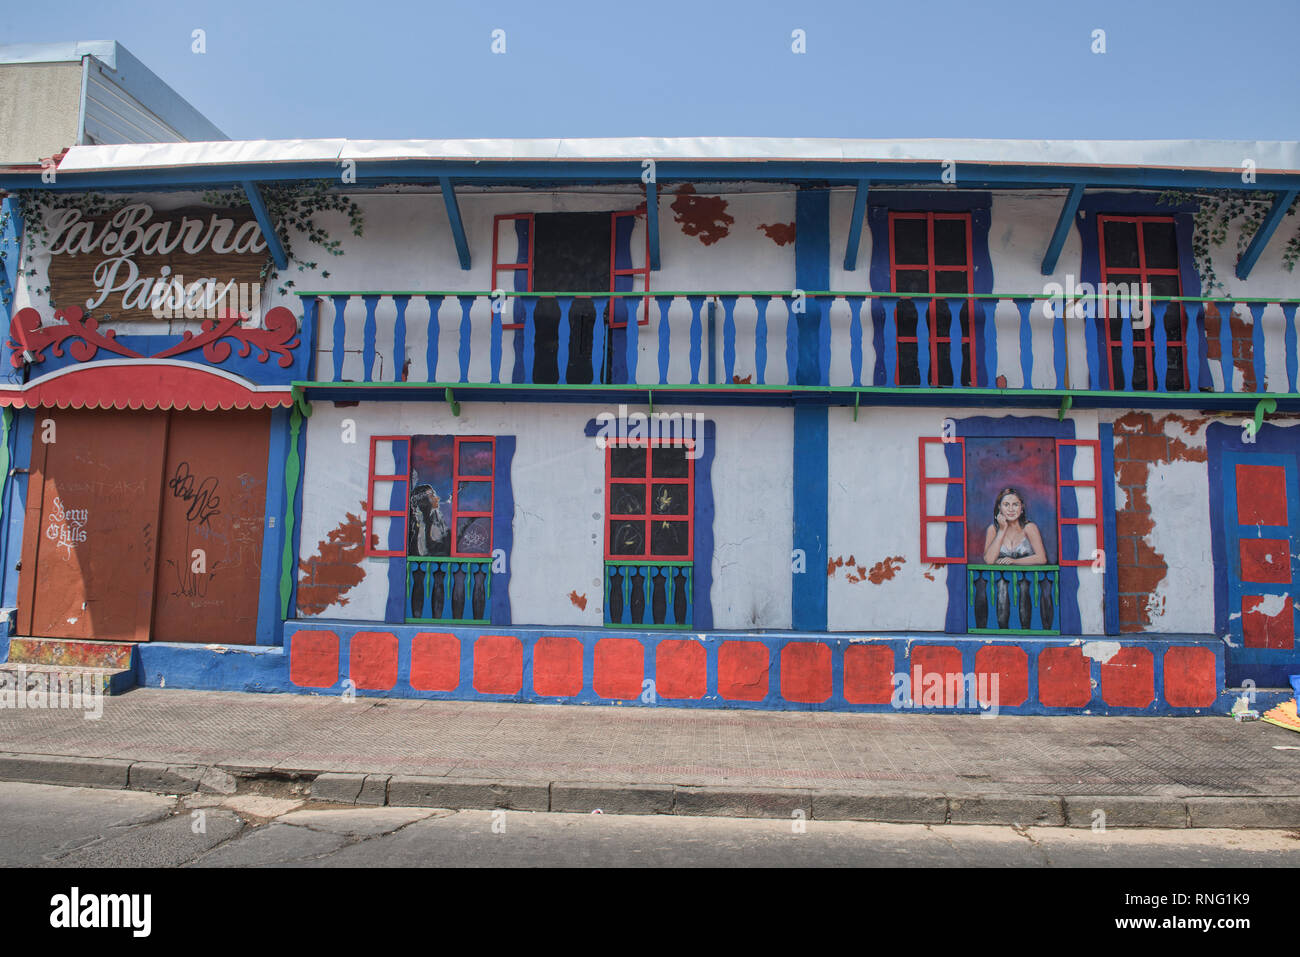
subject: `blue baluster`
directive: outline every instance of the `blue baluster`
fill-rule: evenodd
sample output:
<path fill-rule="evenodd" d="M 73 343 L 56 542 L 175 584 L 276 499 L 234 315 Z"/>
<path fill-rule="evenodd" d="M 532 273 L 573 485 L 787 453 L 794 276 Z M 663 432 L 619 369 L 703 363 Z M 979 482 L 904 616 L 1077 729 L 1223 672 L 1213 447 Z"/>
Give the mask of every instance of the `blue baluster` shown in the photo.
<path fill-rule="evenodd" d="M 659 349 L 658 356 L 659 384 L 667 384 L 670 356 L 670 342 L 671 332 L 669 318 L 672 302 L 672 297 L 656 297 L 660 310 L 660 316 L 658 328 Z"/>
<path fill-rule="evenodd" d="M 797 370 L 798 350 L 797 344 L 798 330 L 798 315 L 795 311 L 795 300 L 791 297 L 785 297 L 787 308 L 786 341 L 786 356 L 788 385 L 798 385 L 798 374 Z M 806 298 L 802 303 L 802 308 L 806 308 Z"/>
<path fill-rule="evenodd" d="M 1145 314 L 1151 317 L 1152 327 L 1151 328 L 1155 370 L 1156 388 L 1157 392 L 1167 392 L 1167 367 L 1168 363 L 1167 334 L 1163 318 L 1170 304 L 1164 300 L 1159 303 L 1149 300 L 1144 303 Z M 1148 390 L 1151 386 L 1150 375 L 1148 376 Z"/>
<path fill-rule="evenodd" d="M 1187 313 L 1188 322 L 1186 335 L 1187 355 L 1187 370 L 1189 385 L 1189 391 L 1196 394 L 1200 390 L 1200 349 L 1201 339 L 1199 317 L 1201 309 L 1200 303 L 1184 303 Z"/>
<path fill-rule="evenodd" d="M 683 580 L 683 585 L 686 589 L 686 607 L 684 620 L 678 624 L 687 625 L 693 623 L 693 569 L 690 567 L 681 567 L 681 576 Z"/>
<path fill-rule="evenodd" d="M 1133 325 L 1127 298 L 1120 298 L 1119 303 L 1121 322 L 1121 343 L 1123 378 L 1123 391 L 1133 391 L 1134 347 Z"/>
<path fill-rule="evenodd" d="M 930 336 L 928 316 L 930 301 L 913 299 L 916 310 L 916 331 L 919 387 L 926 387 L 931 385 L 930 367 Z"/>
<path fill-rule="evenodd" d="M 344 350 L 346 332 L 345 317 L 345 310 L 349 296 L 333 296 L 334 313 L 332 350 L 333 366 L 333 382 L 343 381 L 343 372 Z"/>
<path fill-rule="evenodd" d="M 702 356 L 702 329 L 701 310 L 706 298 L 702 296 L 689 296 L 688 300 L 691 306 L 692 314 L 690 329 L 690 350 L 691 384 L 699 384 L 699 375 Z"/>
<path fill-rule="evenodd" d="M 376 350 L 376 321 L 375 312 L 379 296 L 375 295 L 363 296 L 366 312 L 363 328 L 363 381 L 371 383 Z"/>
<path fill-rule="evenodd" d="M 998 300 L 979 300 L 983 321 L 985 354 L 984 358 L 985 372 L 985 386 L 990 387 L 995 387 L 998 373 L 998 355 L 997 342 L 996 315 Z"/>
<path fill-rule="evenodd" d="M 862 338 L 861 309 L 864 299 L 859 296 L 847 297 L 851 313 L 850 326 L 850 357 L 852 372 L 852 385 L 856 387 L 861 385 L 861 373 L 863 357 Z"/>
<path fill-rule="evenodd" d="M 429 295 L 425 297 L 430 309 L 430 313 L 427 332 L 427 347 L 426 352 L 427 370 L 426 375 L 429 382 L 439 382 L 437 371 L 440 331 L 439 311 L 443 301 L 442 297 Z"/>
<path fill-rule="evenodd" d="M 1233 374 L 1234 368 L 1231 335 L 1231 316 L 1234 306 L 1233 302 L 1227 301 L 1220 305 L 1219 339 L 1221 354 L 1220 363 L 1224 384 L 1224 392 L 1229 393 L 1233 392 Z"/>
<path fill-rule="evenodd" d="M 619 568 L 622 575 L 621 585 L 623 596 L 621 623 L 630 625 L 632 622 L 630 604 L 631 584 L 630 577 L 632 568 L 627 566 Z"/>
<path fill-rule="evenodd" d="M 724 313 L 723 338 L 724 384 L 731 385 L 735 376 L 735 332 L 734 311 L 737 296 L 721 296 Z"/>
<path fill-rule="evenodd" d="M 635 300 L 625 310 L 626 324 L 625 360 L 627 384 L 637 384 L 639 325 Z M 649 306 L 646 302 L 646 322 L 649 323 Z"/>
<path fill-rule="evenodd" d="M 534 296 L 523 299 L 525 312 L 524 335 L 524 372 L 526 384 L 532 384 L 534 377 L 536 329 L 534 315 L 538 301 Z"/>
<path fill-rule="evenodd" d="M 493 296 L 491 300 L 491 320 L 489 357 L 491 373 L 490 382 L 495 384 L 500 382 L 500 369 L 502 358 L 503 319 L 502 312 L 510 301 L 506 299 Z"/>
<path fill-rule="evenodd" d="M 640 569 L 642 573 L 642 587 L 644 599 L 642 618 L 639 624 L 653 623 L 652 590 L 655 569 L 644 566 Z"/>
<path fill-rule="evenodd" d="M 422 564 L 425 573 L 421 598 L 421 617 L 428 618 L 434 618 L 433 599 L 434 580 L 433 573 L 437 567 L 436 563 L 427 562 Z"/>
<path fill-rule="evenodd" d="M 1255 391 L 1260 393 L 1268 391 L 1266 387 L 1266 350 L 1263 320 L 1263 315 L 1268 303 L 1249 303 L 1249 309 L 1253 318 L 1252 333 L 1252 345 L 1255 386 Z"/>
<path fill-rule="evenodd" d="M 405 572 L 404 617 L 408 621 L 419 616 L 413 608 L 412 601 L 413 574 L 414 564 L 408 560 L 405 564 Z"/>
<path fill-rule="evenodd" d="M 1020 362 L 1022 374 L 1022 389 L 1033 389 L 1033 360 L 1032 329 L 1030 321 L 1030 314 L 1034 301 L 1030 299 L 1015 299 L 1015 304 L 1020 314 Z"/>
<path fill-rule="evenodd" d="M 570 310 L 573 301 L 573 297 L 557 297 L 560 314 L 558 329 L 557 362 L 558 370 L 558 384 L 567 384 L 567 368 L 569 361 L 570 329 Z"/>
<path fill-rule="evenodd" d="M 609 301 L 600 297 L 592 300 L 596 315 L 593 333 L 592 380 L 593 385 L 602 383 L 605 357 L 606 324 L 604 316 Z"/>
<path fill-rule="evenodd" d="M 1077 318 L 1081 317 L 1084 325 L 1087 371 L 1088 369 L 1088 388 L 1094 390 L 1104 389 L 1105 378 L 1099 352 L 1101 340 L 1095 310 L 1079 304 L 1074 306 L 1071 315 Z"/>
<path fill-rule="evenodd" d="M 949 323 L 949 362 L 951 370 L 953 387 L 962 387 L 962 378 L 961 373 L 963 362 L 963 352 L 962 331 L 960 321 L 960 311 L 963 303 L 962 299 L 948 299 L 948 304 L 950 316 Z M 976 384 L 972 375 L 972 385 Z M 971 321 L 973 326 L 973 315 Z"/>
<path fill-rule="evenodd" d="M 757 312 L 755 331 L 755 378 L 756 384 L 761 385 L 765 384 L 765 372 L 767 360 L 767 327 L 766 312 L 771 299 L 767 297 L 754 297 L 754 301 Z"/>
<path fill-rule="evenodd" d="M 819 377 L 820 385 L 829 386 L 830 382 L 831 333 L 830 322 L 830 314 L 834 301 L 834 297 L 813 297 L 814 307 L 818 309 L 818 357 Z"/>
<path fill-rule="evenodd" d="M 885 353 L 884 359 L 885 367 L 885 381 L 888 386 L 895 386 L 897 382 L 897 329 L 895 315 L 898 300 L 894 298 L 884 298 L 881 303 L 885 313 L 885 321 L 883 334 Z"/>
<path fill-rule="evenodd" d="M 1285 347 L 1286 365 L 1288 381 L 1288 392 L 1297 393 L 1297 334 L 1294 322 L 1298 304 L 1294 303 L 1280 303 L 1284 317 Z"/>
<path fill-rule="evenodd" d="M 472 337 L 471 310 L 476 297 L 472 296 L 458 296 L 462 311 L 459 342 L 460 382 L 465 383 L 469 382 L 469 369 Z"/>
<path fill-rule="evenodd" d="M 317 357 L 312 344 L 319 339 L 317 326 L 318 320 L 319 300 L 315 297 L 306 297 L 302 301 L 304 311 L 302 325 L 302 345 L 308 349 L 308 367 L 307 374 L 309 379 L 314 379 L 317 374 Z"/>
<path fill-rule="evenodd" d="M 454 563 L 447 563 L 443 566 L 446 570 L 444 578 L 444 605 L 442 613 L 439 617 L 452 620 L 455 616 L 453 605 L 453 595 L 456 573 L 458 569 L 458 565 Z"/>
<path fill-rule="evenodd" d="M 610 603 L 610 599 L 612 588 L 612 579 L 610 567 L 607 564 L 604 569 L 604 586 L 603 590 L 604 596 L 604 621 L 608 624 L 613 622 L 611 616 Z"/>
<path fill-rule="evenodd" d="M 394 329 L 394 372 L 393 381 L 405 381 L 406 355 L 406 312 L 411 296 L 400 295 L 394 297 L 396 309 L 396 315 Z"/>
<path fill-rule="evenodd" d="M 1053 303 L 1053 347 L 1054 369 L 1056 380 L 1056 389 L 1061 390 L 1068 388 L 1067 378 L 1067 351 L 1066 332 L 1064 318 L 1064 309 L 1056 310 Z"/>

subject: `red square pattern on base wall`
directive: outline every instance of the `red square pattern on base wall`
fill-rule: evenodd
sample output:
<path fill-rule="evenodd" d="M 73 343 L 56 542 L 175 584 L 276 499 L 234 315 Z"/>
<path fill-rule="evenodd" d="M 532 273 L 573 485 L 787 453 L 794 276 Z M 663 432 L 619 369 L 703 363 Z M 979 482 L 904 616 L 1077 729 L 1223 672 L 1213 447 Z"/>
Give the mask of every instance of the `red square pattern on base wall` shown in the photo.
<path fill-rule="evenodd" d="M 290 682 L 300 687 L 328 688 L 336 684 L 339 678 L 339 637 L 331 631 L 304 630 L 296 632 L 291 641 Z"/>
<path fill-rule="evenodd" d="M 411 687 L 417 690 L 430 691 L 454 691 L 460 686 L 460 642 L 454 635 L 446 633 L 420 633 L 413 637 L 411 655 Z"/>

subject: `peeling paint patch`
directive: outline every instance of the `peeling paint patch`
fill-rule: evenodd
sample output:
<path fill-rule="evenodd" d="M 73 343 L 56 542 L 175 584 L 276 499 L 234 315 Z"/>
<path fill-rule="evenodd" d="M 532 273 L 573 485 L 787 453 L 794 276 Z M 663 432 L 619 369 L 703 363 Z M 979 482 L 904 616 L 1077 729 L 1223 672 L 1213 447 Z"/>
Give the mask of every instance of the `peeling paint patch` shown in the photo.
<path fill-rule="evenodd" d="M 733 375 L 733 384 L 752 384 L 752 373 L 742 378 L 736 375 Z"/>
<path fill-rule="evenodd" d="M 929 563 L 929 569 L 931 570 L 925 572 L 923 576 L 926 579 L 932 582 L 936 581 L 935 573 L 941 570 L 943 566 L 941 563 Z"/>
<path fill-rule="evenodd" d="M 767 237 L 779 246 L 785 246 L 795 241 L 796 235 L 796 222 L 787 223 L 761 224 L 756 228 L 765 233 Z"/>
<path fill-rule="evenodd" d="M 299 568 L 302 573 L 298 590 L 298 614 L 305 616 L 319 615 L 333 604 L 346 605 L 348 600 L 341 596 L 364 579 L 365 571 L 361 566 L 364 556 L 365 503 L 361 502 L 361 514 L 347 513 L 343 522 L 329 532 L 326 539 L 319 542 L 316 553 L 306 560 L 299 560 Z"/>
<path fill-rule="evenodd" d="M 573 589 L 568 596 L 570 602 L 581 610 L 585 611 L 587 606 L 588 599 L 585 593 L 580 595 Z"/>
<path fill-rule="evenodd" d="M 688 236 L 697 236 L 704 245 L 712 245 L 729 234 L 730 227 L 735 221 L 734 217 L 727 213 L 728 202 L 721 197 L 696 195 L 694 187 L 690 183 L 680 185 L 675 192 L 677 197 L 671 205 L 675 221 L 682 226 L 683 233 Z"/>
<path fill-rule="evenodd" d="M 1105 664 L 1116 654 L 1120 651 L 1120 643 L 1115 641 L 1089 641 L 1082 644 L 1081 652 L 1084 656 Z"/>
<path fill-rule="evenodd" d="M 870 583 L 878 585 L 893 578 L 906 559 L 902 556 L 891 556 L 873 565 L 867 576 Z"/>
<path fill-rule="evenodd" d="M 835 573 L 838 568 L 847 567 L 849 570 L 848 575 L 849 581 L 861 580 L 861 576 L 865 576 L 865 569 L 858 568 L 859 578 L 855 579 L 853 576 L 853 568 L 857 565 L 855 556 L 851 555 L 846 559 L 841 556 L 834 558 L 828 560 L 827 572 L 829 577 L 834 577 Z"/>

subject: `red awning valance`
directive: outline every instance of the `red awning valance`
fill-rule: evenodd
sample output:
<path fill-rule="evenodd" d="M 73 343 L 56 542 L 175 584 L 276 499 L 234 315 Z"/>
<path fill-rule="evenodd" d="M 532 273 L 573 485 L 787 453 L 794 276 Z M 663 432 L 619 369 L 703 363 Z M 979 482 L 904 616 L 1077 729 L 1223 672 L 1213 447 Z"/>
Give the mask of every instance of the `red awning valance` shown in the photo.
<path fill-rule="evenodd" d="M 185 363 L 144 360 L 110 360 L 66 368 L 18 388 L 0 388 L 0 406 L 55 408 L 201 410 L 258 409 L 293 405 L 289 388 L 261 390 L 230 374 Z"/>

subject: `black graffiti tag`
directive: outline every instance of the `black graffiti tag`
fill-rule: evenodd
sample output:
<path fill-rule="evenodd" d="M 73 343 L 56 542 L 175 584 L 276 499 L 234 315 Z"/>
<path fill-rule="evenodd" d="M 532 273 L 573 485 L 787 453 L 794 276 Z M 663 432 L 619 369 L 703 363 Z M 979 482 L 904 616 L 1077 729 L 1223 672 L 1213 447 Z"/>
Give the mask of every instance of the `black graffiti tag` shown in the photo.
<path fill-rule="evenodd" d="M 221 500 L 216 494 L 218 479 L 214 476 L 208 476 L 195 487 L 195 477 L 191 474 L 188 462 L 181 461 L 168 485 L 173 495 L 190 504 L 185 517 L 199 525 L 207 524 L 210 518 L 221 513 L 218 508 Z"/>

